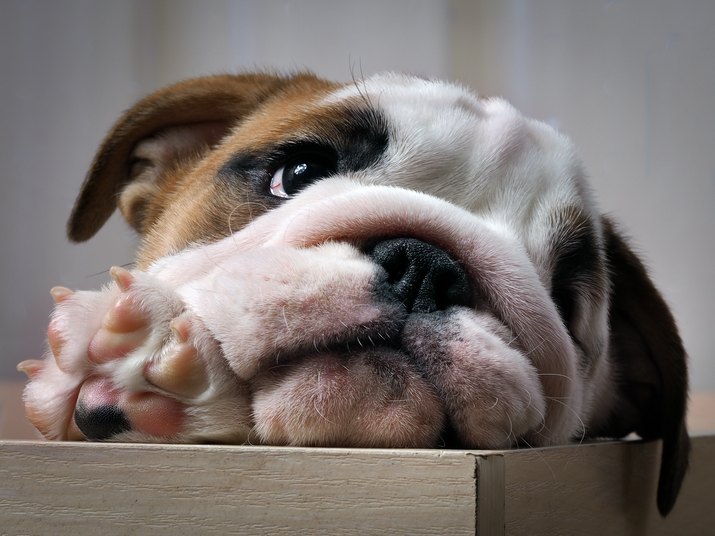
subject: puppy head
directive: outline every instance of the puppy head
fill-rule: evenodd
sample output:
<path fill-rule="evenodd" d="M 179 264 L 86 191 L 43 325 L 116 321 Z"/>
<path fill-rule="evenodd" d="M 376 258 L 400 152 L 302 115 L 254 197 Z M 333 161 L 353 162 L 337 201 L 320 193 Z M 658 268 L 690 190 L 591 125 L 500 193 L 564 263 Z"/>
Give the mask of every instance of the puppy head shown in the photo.
<path fill-rule="evenodd" d="M 425 412 L 407 410 L 400 418 L 411 425 L 397 445 L 435 446 L 442 436 L 463 447 L 501 447 L 521 444 L 548 445 L 588 436 L 621 437 L 633 431 L 646 438 L 664 439 L 658 502 L 662 514 L 672 507 L 687 465 L 688 439 L 684 424 L 687 390 L 685 355 L 673 319 L 643 267 L 612 224 L 598 213 L 570 142 L 544 124 L 525 118 L 501 99 L 479 100 L 458 86 L 397 75 L 381 75 L 345 87 L 310 76 L 241 75 L 200 78 L 168 87 L 139 102 L 119 120 L 99 149 L 69 222 L 69 238 L 79 241 L 91 238 L 117 206 L 142 239 L 137 261 L 142 268 L 190 246 L 215 242 L 257 221 L 256 228 L 297 247 L 320 248 L 331 241 L 349 243 L 352 253 L 330 249 L 330 259 L 361 254 L 389 274 L 395 247 L 413 257 L 440 257 L 439 265 L 455 261 L 467 282 L 447 285 L 445 294 L 469 295 L 464 304 L 449 297 L 447 307 L 429 305 L 443 298 L 419 290 L 398 295 L 406 309 L 399 339 L 409 364 L 389 352 L 378 359 L 403 372 L 416 401 L 421 400 Z M 266 413 L 294 394 L 278 379 L 281 398 L 267 396 Z M 348 436 L 341 444 L 372 444 L 369 437 Z M 330 357 L 310 357 L 300 366 L 310 372 L 312 358 L 325 365 Z M 307 435 L 304 444 L 321 444 Z"/>

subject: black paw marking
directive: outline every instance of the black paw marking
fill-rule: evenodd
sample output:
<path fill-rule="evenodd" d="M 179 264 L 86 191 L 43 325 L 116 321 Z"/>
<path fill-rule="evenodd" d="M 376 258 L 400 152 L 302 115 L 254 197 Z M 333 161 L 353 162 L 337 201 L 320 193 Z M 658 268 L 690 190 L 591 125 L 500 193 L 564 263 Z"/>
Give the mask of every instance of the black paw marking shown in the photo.
<path fill-rule="evenodd" d="M 121 410 L 115 406 L 104 405 L 89 409 L 81 402 L 77 404 L 74 413 L 74 418 L 78 428 L 90 440 L 106 440 L 123 432 L 131 430 L 131 426 Z"/>

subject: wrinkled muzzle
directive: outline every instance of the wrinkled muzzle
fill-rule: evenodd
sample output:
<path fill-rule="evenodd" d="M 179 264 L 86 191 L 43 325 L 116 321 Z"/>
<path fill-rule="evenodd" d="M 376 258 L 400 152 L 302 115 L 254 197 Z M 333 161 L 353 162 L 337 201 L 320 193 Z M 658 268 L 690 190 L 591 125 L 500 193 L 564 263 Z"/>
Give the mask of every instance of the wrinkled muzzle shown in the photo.
<path fill-rule="evenodd" d="M 548 445 L 566 441 L 579 434 L 580 388 L 573 345 L 549 296 L 521 244 L 508 230 L 433 196 L 393 187 L 367 186 L 343 179 L 329 179 L 316 184 L 229 238 L 158 261 L 150 272 L 179 286 L 179 293 L 218 341 L 234 373 L 252 387 L 254 428 L 262 442 L 307 445 L 432 447 L 448 436 L 451 446 L 498 448 L 519 444 Z"/>

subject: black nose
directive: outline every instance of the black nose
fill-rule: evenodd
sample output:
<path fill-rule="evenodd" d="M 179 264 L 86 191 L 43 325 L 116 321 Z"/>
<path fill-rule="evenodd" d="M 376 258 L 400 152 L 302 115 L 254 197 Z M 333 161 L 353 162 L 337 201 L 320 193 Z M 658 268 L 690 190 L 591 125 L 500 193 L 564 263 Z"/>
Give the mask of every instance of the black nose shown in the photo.
<path fill-rule="evenodd" d="M 408 312 L 428 313 L 445 309 L 454 305 L 471 305 L 472 293 L 468 278 L 464 270 L 445 251 L 422 241 L 411 238 L 396 238 L 378 242 L 369 253 L 374 262 L 382 267 L 387 273 L 387 282 L 380 291 L 390 298 L 398 300 L 404 304 Z"/>
<path fill-rule="evenodd" d="M 90 409 L 85 406 L 82 402 L 78 402 L 74 412 L 74 417 L 76 425 L 89 440 L 104 440 L 109 439 L 113 436 L 131 429 L 129 423 L 121 410 L 115 406 L 103 405 Z"/>

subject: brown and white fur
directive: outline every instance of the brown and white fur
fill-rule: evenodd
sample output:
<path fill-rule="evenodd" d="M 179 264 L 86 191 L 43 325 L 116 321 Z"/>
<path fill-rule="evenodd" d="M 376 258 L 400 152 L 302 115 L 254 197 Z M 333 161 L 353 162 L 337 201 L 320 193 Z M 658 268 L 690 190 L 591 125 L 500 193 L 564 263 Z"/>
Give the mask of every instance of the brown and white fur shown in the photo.
<path fill-rule="evenodd" d="M 664 439 L 658 505 L 663 515 L 672 508 L 687 465 L 689 442 L 684 424 L 688 388 L 685 355 L 670 311 L 614 225 L 599 212 L 571 142 L 545 124 L 524 117 L 501 98 L 479 99 L 458 85 L 394 74 L 377 75 L 345 86 L 304 74 L 286 77 L 256 74 L 192 79 L 153 93 L 126 112 L 103 141 L 69 220 L 69 237 L 78 242 L 92 237 L 117 207 L 142 238 L 133 272 L 113 268 L 114 282 L 98 292 L 52 290 L 57 304 L 48 330 L 49 350 L 45 360 L 24 362 L 21 367 L 31 378 L 24 396 L 29 419 L 50 439 L 254 443 L 315 446 L 499 448 L 554 445 L 596 437 L 621 437 L 634 431 L 643 437 Z"/>

